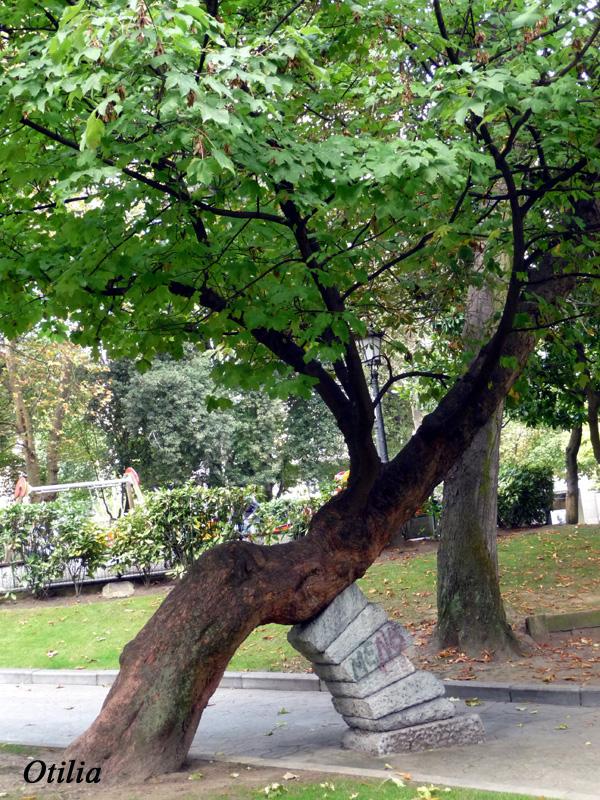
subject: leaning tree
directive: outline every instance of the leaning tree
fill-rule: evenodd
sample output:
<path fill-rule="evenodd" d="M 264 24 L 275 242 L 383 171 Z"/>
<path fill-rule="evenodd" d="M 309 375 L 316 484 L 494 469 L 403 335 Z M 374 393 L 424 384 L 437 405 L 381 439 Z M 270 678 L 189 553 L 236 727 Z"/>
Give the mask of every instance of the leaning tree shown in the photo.
<path fill-rule="evenodd" d="M 106 781 L 176 769 L 184 759 L 204 709 L 234 651 L 255 627 L 268 622 L 288 624 L 310 619 L 370 566 L 398 526 L 423 502 L 508 392 L 534 345 L 537 326 L 549 324 L 576 277 L 568 256 L 583 245 L 593 271 L 597 121 L 590 112 L 596 93 L 598 19 L 585 3 L 566 1 L 540 6 L 459 0 L 445 11 L 439 3 L 381 1 L 254 4 L 248 0 L 80 1 L 18 0 L 2 11 L 0 101 L 1 325 L 8 337 L 34 327 L 144 362 L 162 350 L 178 356 L 188 342 L 219 349 L 221 379 L 269 390 L 275 397 L 316 392 L 331 411 L 347 445 L 351 469 L 348 488 L 319 510 L 305 539 L 271 547 L 233 542 L 211 550 L 191 569 L 121 656 L 121 671 L 97 719 L 66 753 L 102 767 Z M 372 443 L 373 408 L 356 343 L 365 330 L 380 281 L 392 281 L 407 294 L 464 280 L 474 241 L 486 240 L 486 270 L 500 272 L 500 252 L 511 255 L 506 297 L 493 334 L 402 450 L 384 467 Z"/>

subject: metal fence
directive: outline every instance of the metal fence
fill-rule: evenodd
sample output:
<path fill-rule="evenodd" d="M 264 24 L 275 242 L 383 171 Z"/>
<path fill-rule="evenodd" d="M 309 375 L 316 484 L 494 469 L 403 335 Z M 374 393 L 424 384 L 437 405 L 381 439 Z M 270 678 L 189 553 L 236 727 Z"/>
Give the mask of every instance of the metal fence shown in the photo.
<path fill-rule="evenodd" d="M 153 566 L 148 574 L 131 568 L 124 569 L 117 566 L 107 566 L 98 568 L 93 575 L 86 576 L 82 582 L 85 585 L 101 582 L 107 582 L 122 579 L 141 578 L 146 575 L 153 576 L 164 576 L 168 570 L 166 564 L 158 564 Z M 0 564 L 0 593 L 17 592 L 26 590 L 25 572 L 22 564 L 17 563 L 13 564 Z M 73 584 L 66 568 L 62 577 L 48 582 L 49 588 L 55 587 L 72 586 Z"/>

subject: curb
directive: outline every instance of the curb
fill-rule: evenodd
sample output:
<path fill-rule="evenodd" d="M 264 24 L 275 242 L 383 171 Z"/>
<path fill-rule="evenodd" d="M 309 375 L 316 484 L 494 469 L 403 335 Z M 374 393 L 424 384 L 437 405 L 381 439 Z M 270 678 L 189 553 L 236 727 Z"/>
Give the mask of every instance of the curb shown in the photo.
<path fill-rule="evenodd" d="M 545 686 L 529 683 L 506 684 L 481 681 L 469 681 L 445 680 L 447 695 L 461 699 L 476 698 L 483 701 L 525 703 L 543 703 L 566 706 L 600 707 L 600 687 L 577 685 Z M 278 691 L 328 691 L 326 685 L 316 675 L 308 673 L 248 672 L 225 672 L 218 688 L 225 689 L 244 689 Z M 45 684 L 110 686 L 118 674 L 118 670 L 64 670 L 42 669 L 6 669 L 0 669 L 0 684 Z"/>
<path fill-rule="evenodd" d="M 231 756 L 193 751 L 189 755 L 194 758 L 224 763 L 245 765 L 256 768 L 267 767 L 291 771 L 319 773 L 358 778 L 364 777 L 380 781 L 384 783 L 397 773 L 397 769 L 389 770 L 326 764 L 316 761 L 303 761 L 292 756 L 280 759 L 255 757 Z M 538 797 L 550 800 L 598 800 L 597 795 L 568 790 L 550 789 L 534 789 L 522 785 L 489 780 L 470 780 L 465 777 L 450 777 L 429 773 L 423 773 L 411 770 L 410 785 L 421 783 L 427 785 L 432 784 L 443 787 L 465 788 L 498 793 L 512 793 L 529 797 L 533 800 Z"/>

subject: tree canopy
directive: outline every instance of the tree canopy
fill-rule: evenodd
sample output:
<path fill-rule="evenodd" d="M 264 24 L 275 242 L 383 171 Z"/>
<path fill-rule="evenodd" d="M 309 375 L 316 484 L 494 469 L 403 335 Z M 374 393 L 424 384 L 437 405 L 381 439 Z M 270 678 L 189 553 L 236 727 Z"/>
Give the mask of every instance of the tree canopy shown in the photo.
<path fill-rule="evenodd" d="M 529 285 L 542 255 L 557 247 L 570 254 L 586 247 L 572 205 L 588 195 L 598 170 L 597 117 L 591 113 L 597 92 L 597 12 L 580 2 L 488 4 L 460 2 L 442 11 L 440 4 L 373 2 L 274 3 L 265 8 L 249 2 L 81 2 L 66 6 L 58 0 L 41 5 L 21 0 L 2 12 L 1 161 L 0 310 L 3 330 L 12 337 L 37 324 L 68 331 L 75 341 L 148 360 L 158 351 L 181 355 L 186 340 L 223 346 L 222 380 L 249 389 L 266 386 L 279 397 L 316 388 L 342 425 L 359 364 L 352 340 L 375 314 L 372 292 L 387 280 L 409 308 L 427 286 L 447 287 L 474 279 L 465 273 L 474 240 L 486 239 L 486 270 L 501 272 L 499 252 L 514 251 L 513 289 Z"/>

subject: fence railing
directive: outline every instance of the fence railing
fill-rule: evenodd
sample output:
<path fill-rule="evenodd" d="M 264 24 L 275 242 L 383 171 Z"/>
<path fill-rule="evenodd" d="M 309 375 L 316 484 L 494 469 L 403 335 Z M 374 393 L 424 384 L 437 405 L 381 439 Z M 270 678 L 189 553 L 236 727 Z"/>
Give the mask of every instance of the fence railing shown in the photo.
<path fill-rule="evenodd" d="M 150 570 L 145 572 L 129 567 L 108 566 L 99 568 L 91 575 L 87 575 L 82 581 L 83 585 L 91 584 L 104 581 L 111 581 L 120 579 L 139 578 L 147 576 L 162 576 L 169 570 L 165 564 L 155 564 Z M 0 564 L 0 593 L 17 592 L 26 590 L 25 570 L 21 564 Z M 66 568 L 62 577 L 47 582 L 49 588 L 73 585 L 72 580 Z"/>

